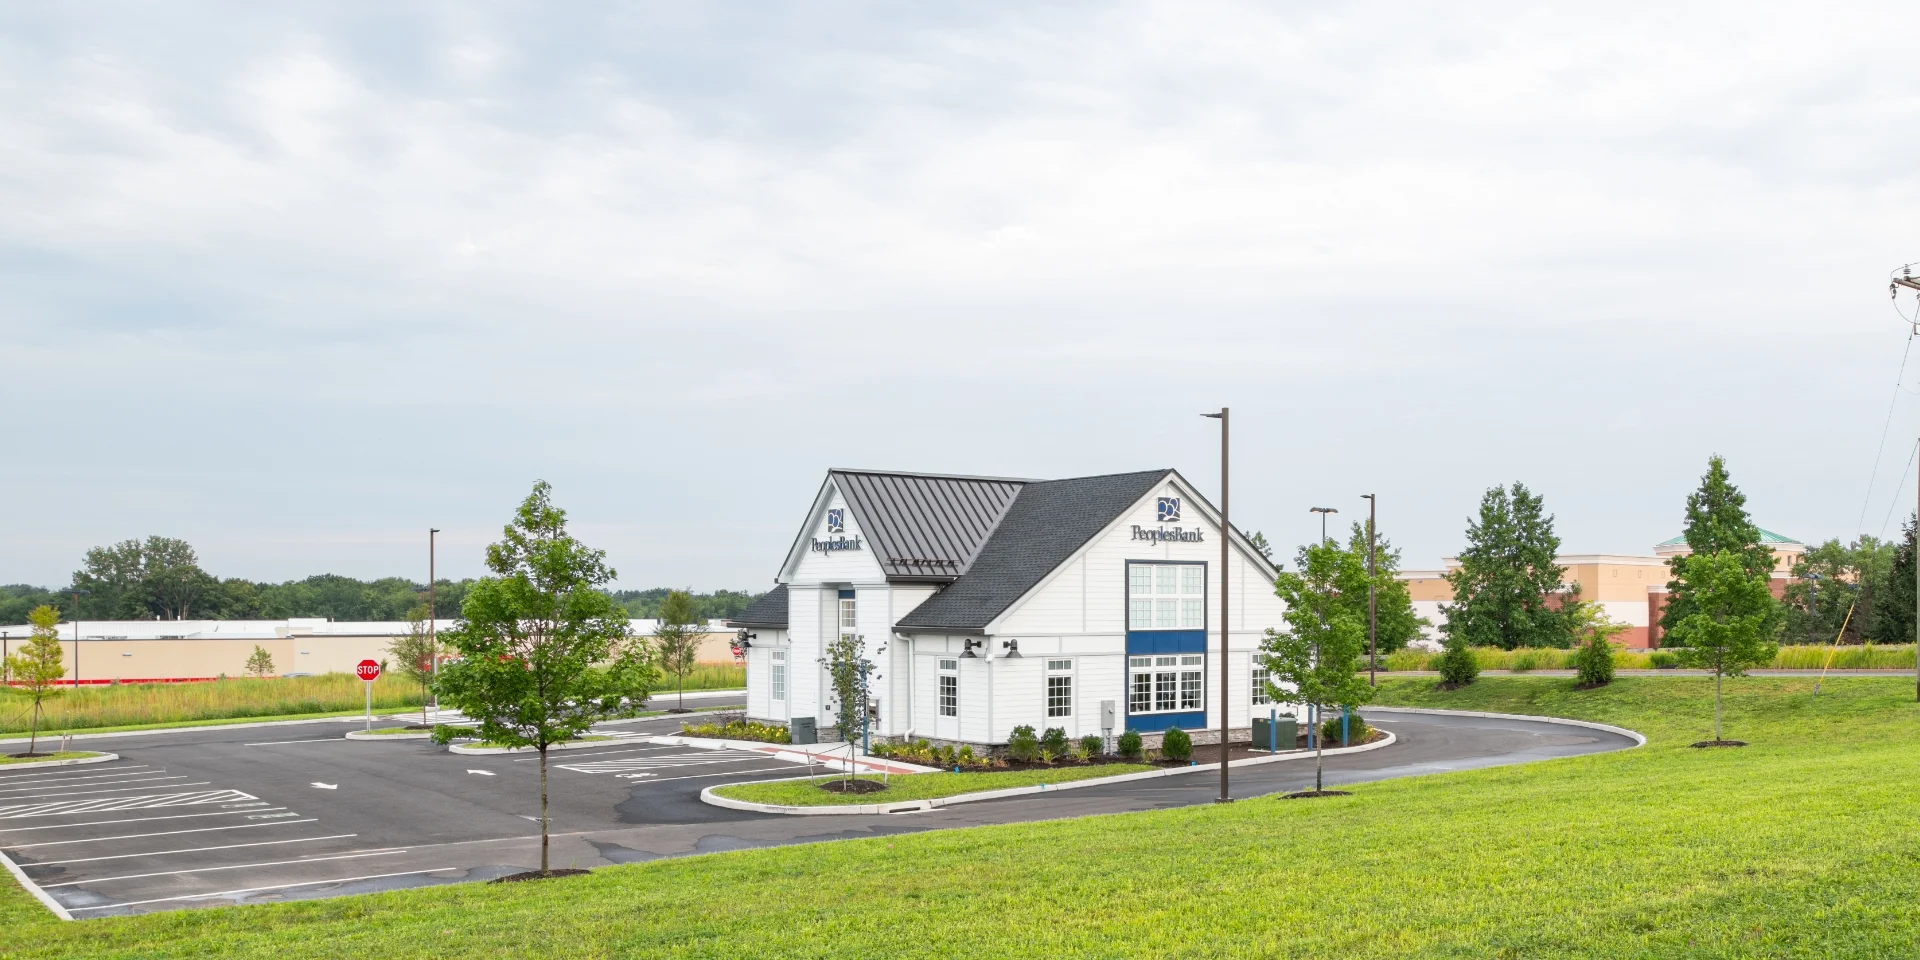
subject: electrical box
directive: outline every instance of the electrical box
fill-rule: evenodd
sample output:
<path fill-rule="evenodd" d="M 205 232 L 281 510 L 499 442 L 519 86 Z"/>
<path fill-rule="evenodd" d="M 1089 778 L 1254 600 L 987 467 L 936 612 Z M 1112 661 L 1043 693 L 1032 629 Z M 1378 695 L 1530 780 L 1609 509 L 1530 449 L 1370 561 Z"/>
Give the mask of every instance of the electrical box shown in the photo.
<path fill-rule="evenodd" d="M 1112 700 L 1102 700 L 1101 705 L 1101 720 L 1100 724 L 1103 731 L 1112 731 L 1116 725 L 1116 703 Z"/>
<path fill-rule="evenodd" d="M 817 722 L 815 717 L 796 717 L 791 719 L 789 724 L 790 742 L 795 745 L 809 745 L 817 743 Z"/>

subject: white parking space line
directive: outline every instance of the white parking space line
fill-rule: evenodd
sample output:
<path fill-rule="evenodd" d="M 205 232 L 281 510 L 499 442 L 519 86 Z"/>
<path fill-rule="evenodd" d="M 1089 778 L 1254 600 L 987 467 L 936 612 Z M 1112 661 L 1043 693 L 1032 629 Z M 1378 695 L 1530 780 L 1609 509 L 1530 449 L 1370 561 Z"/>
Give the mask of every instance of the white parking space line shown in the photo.
<path fill-rule="evenodd" d="M 678 750 L 687 749 L 676 745 L 661 745 L 657 746 L 615 749 L 611 749 L 606 751 L 580 754 L 569 759 L 575 759 L 643 753 L 653 751 Z M 539 757 L 516 758 L 511 762 L 522 762 L 537 761 Z"/>
<path fill-rule="evenodd" d="M 9 799 L 20 796 L 51 795 L 56 794 L 35 794 L 30 791 L 64 788 L 71 786 L 78 786 L 91 788 L 117 784 L 153 782 L 164 780 L 185 780 L 187 775 L 153 775 L 127 778 L 84 781 L 64 781 L 24 787 L 0 788 L 0 800 Z"/>
<path fill-rule="evenodd" d="M 765 758 L 755 755 L 745 755 L 738 757 L 715 757 L 709 754 L 696 755 L 673 755 L 636 757 L 558 764 L 557 769 L 586 773 L 605 773 L 687 766 L 694 766 L 744 762 Z"/>
<path fill-rule="evenodd" d="M 0 802 L 40 799 L 51 797 L 92 795 L 106 793 L 125 793 L 129 790 L 143 790 L 157 788 L 169 789 L 177 787 L 209 785 L 210 780 L 184 783 L 157 784 L 140 787 L 110 787 L 102 789 L 94 789 L 8 796 L 0 796 Z M 157 779 L 185 779 L 182 777 L 165 777 Z"/>
<path fill-rule="evenodd" d="M 252 847 L 348 838 L 358 835 L 346 834 L 213 846 L 208 847 L 146 852 L 51 861 L 41 861 L 21 865 L 28 868 L 144 857 L 151 857 Z"/>
<path fill-rule="evenodd" d="M 62 824 L 54 824 L 30 827 L 0 827 L 0 834 L 10 834 L 46 830 L 75 828 L 141 822 L 146 822 L 203 817 L 262 813 L 285 810 L 283 806 L 262 806 L 244 809 L 188 814 L 180 814 L 150 817 L 129 818 L 99 821 L 84 821 Z"/>
<path fill-rule="evenodd" d="M 93 878 L 39 885 L 45 889 L 165 876 L 170 876 L 309 863 L 390 855 L 409 852 L 403 849 L 395 849 L 371 852 L 355 853 L 273 862 L 264 862 L 156 872 L 110 877 Z"/>
<path fill-rule="evenodd" d="M 28 783 L 30 781 L 67 780 L 82 780 L 122 776 L 141 770 L 158 773 L 165 770 L 153 770 L 146 765 L 132 765 L 124 767 L 115 767 L 109 772 L 91 772 L 84 774 L 43 774 L 30 776 L 20 775 L 9 777 L 0 777 L 0 785 L 20 783 Z"/>
<path fill-rule="evenodd" d="M 276 820 L 260 823 L 236 824 L 219 826 L 137 834 L 50 841 L 8 845 L 8 849 L 17 850 L 48 846 L 135 839 L 250 828 L 283 826 L 292 824 L 318 822 L 318 818 L 306 818 L 289 820 Z"/>
<path fill-rule="evenodd" d="M 321 738 L 283 741 L 248 743 L 242 744 L 246 746 L 280 745 L 287 744 L 327 742 L 345 742 L 344 737 Z"/>
<path fill-rule="evenodd" d="M 660 783 L 678 780 L 708 778 L 726 776 L 737 776 L 763 772 L 772 772 L 793 770 L 796 766 L 788 764 L 775 767 L 758 768 L 749 770 L 737 770 L 721 771 L 712 773 L 677 777 L 653 778 L 647 779 L 645 783 Z"/>
<path fill-rule="evenodd" d="M 165 902 L 172 902 L 236 896 L 245 894 L 335 883 L 347 883 L 464 869 L 457 867 L 423 869 L 400 872 L 245 888 L 209 893 L 68 908 L 73 911 L 111 909 Z"/>
<path fill-rule="evenodd" d="M 0 806 L 0 820 L 97 812 L 115 812 L 124 810 L 149 809 L 217 803 L 258 800 L 257 797 L 234 790 L 218 790 L 165 794 L 153 794 L 21 805 Z"/>

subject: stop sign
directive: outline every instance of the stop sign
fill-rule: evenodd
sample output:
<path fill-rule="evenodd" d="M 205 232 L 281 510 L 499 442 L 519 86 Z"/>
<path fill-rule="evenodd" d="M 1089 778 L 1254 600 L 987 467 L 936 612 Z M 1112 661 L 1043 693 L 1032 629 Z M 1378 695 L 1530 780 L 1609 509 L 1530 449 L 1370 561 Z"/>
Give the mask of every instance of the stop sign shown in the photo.
<path fill-rule="evenodd" d="M 364 659 L 356 667 L 355 672 L 358 678 L 364 681 L 374 681 L 381 675 L 381 668 L 379 663 L 371 659 Z"/>

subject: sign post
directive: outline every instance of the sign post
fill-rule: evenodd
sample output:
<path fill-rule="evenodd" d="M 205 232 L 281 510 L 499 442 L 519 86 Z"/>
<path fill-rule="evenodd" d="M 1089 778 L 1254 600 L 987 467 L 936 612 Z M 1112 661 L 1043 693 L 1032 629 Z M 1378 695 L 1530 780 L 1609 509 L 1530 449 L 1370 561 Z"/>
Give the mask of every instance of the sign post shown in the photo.
<path fill-rule="evenodd" d="M 356 667 L 355 673 L 357 677 L 365 682 L 366 712 L 365 729 L 370 732 L 371 728 L 371 690 L 373 683 L 381 674 L 381 668 L 379 663 L 371 659 L 364 659 Z"/>

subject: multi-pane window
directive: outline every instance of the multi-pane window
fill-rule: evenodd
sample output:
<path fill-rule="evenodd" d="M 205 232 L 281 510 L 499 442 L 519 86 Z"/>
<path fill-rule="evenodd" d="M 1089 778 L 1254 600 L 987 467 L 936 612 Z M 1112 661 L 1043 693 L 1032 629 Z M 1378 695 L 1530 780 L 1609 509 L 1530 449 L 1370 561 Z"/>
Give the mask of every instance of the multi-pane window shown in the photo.
<path fill-rule="evenodd" d="M 782 701 L 786 699 L 786 680 L 787 676 L 786 651 L 782 650 L 773 650 L 771 654 L 771 667 L 770 676 L 771 700 Z"/>
<path fill-rule="evenodd" d="M 1056 717 L 1068 717 L 1072 715 L 1072 661 L 1068 659 L 1049 659 L 1047 663 L 1046 690 L 1047 716 L 1051 718 Z"/>
<path fill-rule="evenodd" d="M 1139 714 L 1203 710 L 1204 687 L 1203 654 L 1135 656 L 1129 658 L 1129 714 Z"/>
<path fill-rule="evenodd" d="M 957 659 L 940 659 L 939 666 L 941 672 L 938 678 L 938 703 L 939 715 L 945 717 L 957 717 Z"/>
<path fill-rule="evenodd" d="M 842 637 L 854 636 L 857 632 L 856 602 L 853 597 L 843 597 L 838 601 L 839 619 L 839 630 Z"/>
<path fill-rule="evenodd" d="M 1270 674 L 1269 668 L 1261 661 L 1260 656 L 1256 654 L 1252 662 L 1251 685 L 1251 704 L 1256 705 L 1266 705 L 1272 702 L 1268 689 Z"/>
<path fill-rule="evenodd" d="M 1175 564 L 1133 563 L 1129 565 L 1129 630 L 1205 629 L 1205 567 L 1201 564 Z"/>

